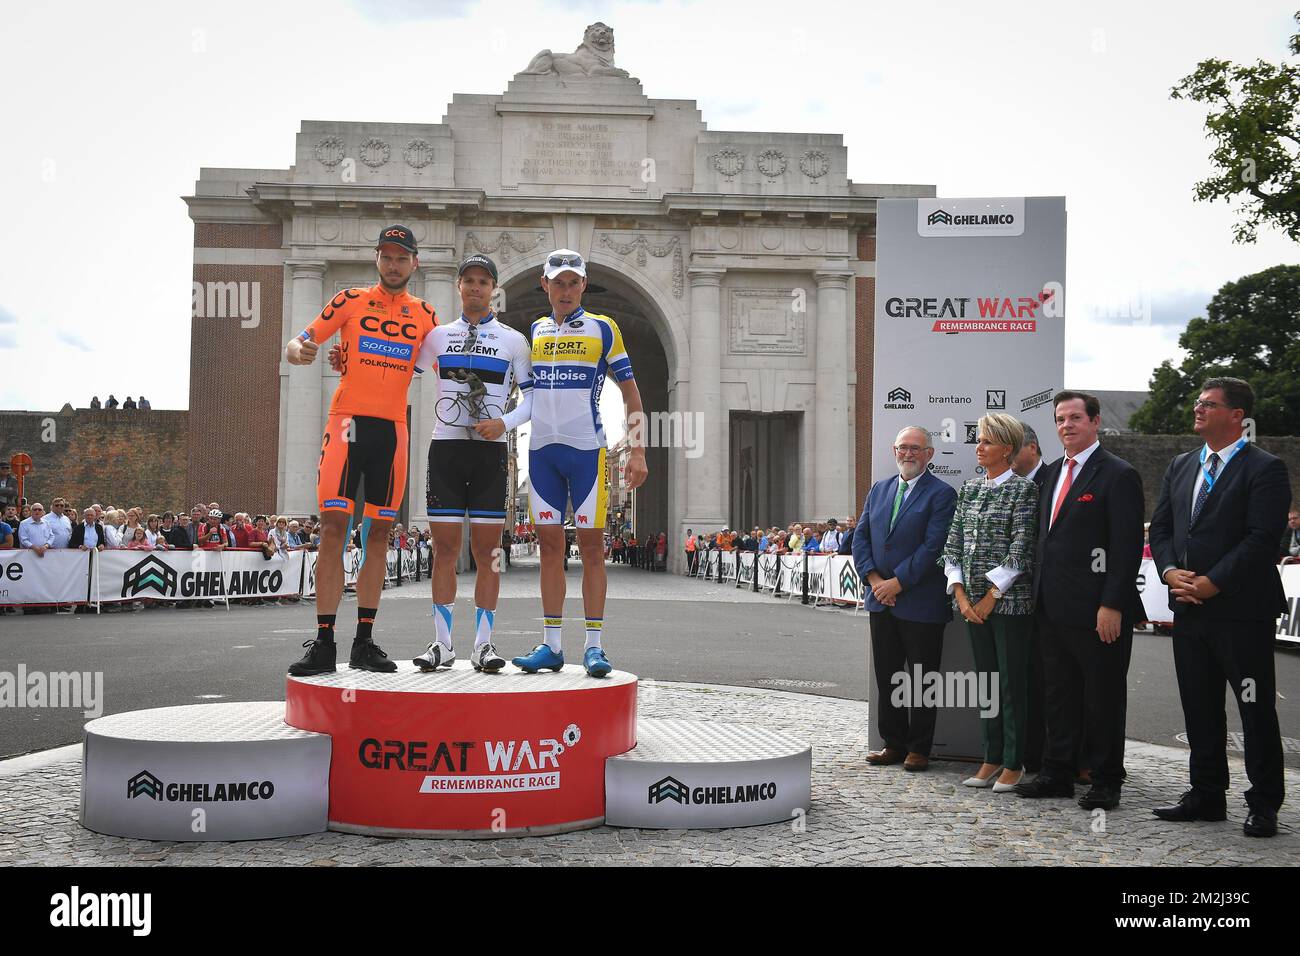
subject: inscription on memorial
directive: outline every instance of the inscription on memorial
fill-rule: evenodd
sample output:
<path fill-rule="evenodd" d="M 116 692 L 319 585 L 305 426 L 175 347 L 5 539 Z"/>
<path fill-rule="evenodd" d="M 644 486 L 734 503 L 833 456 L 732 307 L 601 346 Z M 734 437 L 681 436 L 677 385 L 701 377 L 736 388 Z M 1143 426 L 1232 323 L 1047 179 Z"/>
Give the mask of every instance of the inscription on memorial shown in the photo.
<path fill-rule="evenodd" d="M 642 172 L 652 165 L 644 162 L 645 138 L 644 122 L 617 118 L 577 117 L 568 118 L 520 118 L 506 126 L 514 126 L 515 135 L 503 143 L 504 155 L 503 172 L 508 183 L 616 185 L 634 187 L 644 187 Z"/>
<path fill-rule="evenodd" d="M 805 350 L 805 314 L 795 308 L 796 299 L 791 290 L 775 289 L 734 289 L 727 291 L 729 324 L 729 351 L 733 354 L 803 354 Z"/>

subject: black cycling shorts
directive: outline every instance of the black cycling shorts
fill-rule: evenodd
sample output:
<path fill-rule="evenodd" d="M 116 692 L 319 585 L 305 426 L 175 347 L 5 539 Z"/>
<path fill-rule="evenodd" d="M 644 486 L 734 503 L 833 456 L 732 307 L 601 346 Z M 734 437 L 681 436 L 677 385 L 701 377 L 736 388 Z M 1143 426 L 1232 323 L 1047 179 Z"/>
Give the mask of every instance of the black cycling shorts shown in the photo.
<path fill-rule="evenodd" d="M 460 522 L 468 512 L 471 523 L 504 523 L 508 483 L 508 452 L 506 443 L 460 439 L 437 439 L 430 442 L 427 483 L 427 513 L 431 522 Z"/>

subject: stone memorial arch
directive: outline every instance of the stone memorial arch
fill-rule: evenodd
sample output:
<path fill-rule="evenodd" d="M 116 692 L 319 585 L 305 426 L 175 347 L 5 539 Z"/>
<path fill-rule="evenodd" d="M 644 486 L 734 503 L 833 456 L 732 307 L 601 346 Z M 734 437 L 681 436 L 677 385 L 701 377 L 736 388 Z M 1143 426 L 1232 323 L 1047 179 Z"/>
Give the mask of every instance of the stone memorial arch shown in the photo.
<path fill-rule="evenodd" d="M 280 349 L 343 287 L 374 284 L 373 247 L 381 226 L 400 221 L 414 229 L 421 251 L 412 289 L 445 317 L 456 317 L 455 265 L 468 252 L 484 251 L 498 262 L 505 299 L 502 320 L 521 329 L 549 309 L 537 282 L 544 254 L 559 246 L 579 250 L 591 264 L 586 306 L 620 323 L 650 419 L 649 481 L 636 497 L 638 533 L 763 526 L 856 513 L 869 482 L 875 208 L 878 197 L 933 196 L 933 186 L 853 184 L 847 177 L 847 153 L 839 134 L 710 131 L 693 100 L 649 99 L 638 81 L 614 65 L 613 30 L 593 23 L 575 54 L 543 51 L 498 94 L 455 94 L 441 122 L 401 124 L 303 121 L 289 169 L 204 169 L 187 204 L 196 229 L 191 384 L 191 498 L 237 502 L 242 509 L 312 513 L 319 443 L 336 378 L 324 363 L 292 368 L 281 360 Z M 409 403 L 412 442 L 405 516 L 422 524 L 426 454 L 437 382 L 428 376 L 413 383 Z M 232 449 L 243 466 L 231 471 Z"/>

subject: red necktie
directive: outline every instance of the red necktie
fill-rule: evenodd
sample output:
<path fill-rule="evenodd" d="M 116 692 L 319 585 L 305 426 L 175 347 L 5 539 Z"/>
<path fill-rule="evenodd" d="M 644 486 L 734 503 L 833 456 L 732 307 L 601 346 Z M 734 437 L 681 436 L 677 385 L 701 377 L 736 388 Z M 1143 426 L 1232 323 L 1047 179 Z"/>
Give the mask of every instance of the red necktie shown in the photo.
<path fill-rule="evenodd" d="M 1049 528 L 1053 525 L 1071 487 L 1073 468 L 1077 462 L 1074 459 L 1066 458 L 1067 470 L 1065 478 L 1055 503 Z"/>

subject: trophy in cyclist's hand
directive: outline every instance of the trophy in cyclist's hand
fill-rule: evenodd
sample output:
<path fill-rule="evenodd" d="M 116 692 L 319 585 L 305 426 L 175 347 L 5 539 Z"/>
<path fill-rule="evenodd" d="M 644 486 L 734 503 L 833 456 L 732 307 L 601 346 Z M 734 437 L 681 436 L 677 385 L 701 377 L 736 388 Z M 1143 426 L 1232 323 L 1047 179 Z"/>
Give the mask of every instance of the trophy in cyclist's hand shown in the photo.
<path fill-rule="evenodd" d="M 462 403 L 472 422 L 480 422 L 496 416 L 489 414 L 485 407 L 484 399 L 487 394 L 487 388 L 475 371 L 461 368 L 448 371 L 448 378 L 469 387 L 466 392 L 453 401 L 453 405 Z M 470 438 L 474 438 L 475 434 L 472 425 L 466 425 L 466 430 Z M 441 418 L 441 409 L 438 409 Z"/>
<path fill-rule="evenodd" d="M 485 420 L 489 417 L 484 406 L 484 398 L 487 394 L 486 386 L 475 372 L 468 370 L 464 380 L 469 386 L 466 398 L 471 417 L 474 421 L 479 422 Z"/>

